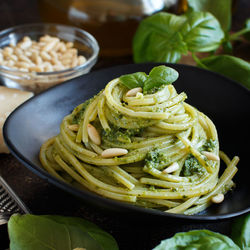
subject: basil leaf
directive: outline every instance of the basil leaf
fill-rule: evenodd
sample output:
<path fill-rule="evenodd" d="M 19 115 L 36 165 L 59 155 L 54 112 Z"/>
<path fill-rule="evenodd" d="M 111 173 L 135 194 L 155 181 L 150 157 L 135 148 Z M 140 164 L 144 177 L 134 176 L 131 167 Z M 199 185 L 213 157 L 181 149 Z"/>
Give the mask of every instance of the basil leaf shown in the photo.
<path fill-rule="evenodd" d="M 207 12 L 192 12 L 188 14 L 188 18 L 181 31 L 183 38 L 186 43 L 190 52 L 206 52 L 210 51 L 215 50 L 219 47 L 224 37 L 224 33 L 221 28 L 219 23 L 214 16 Z"/>
<path fill-rule="evenodd" d="M 138 73 L 129 74 L 121 76 L 119 79 L 122 83 L 130 89 L 132 89 L 138 87 L 143 87 L 145 80 L 146 82 L 147 76 L 144 72 L 136 72 Z"/>
<path fill-rule="evenodd" d="M 228 31 L 230 29 L 231 23 L 231 12 L 232 0 L 188 0 L 188 5 L 195 11 L 202 11 L 209 12 L 215 16 L 218 20 L 219 21 L 221 26 L 224 31 Z"/>
<path fill-rule="evenodd" d="M 245 28 L 249 30 L 244 36 L 247 40 L 250 40 L 250 18 L 246 20 L 245 24 Z"/>
<path fill-rule="evenodd" d="M 195 52 L 205 52 L 215 50 L 220 44 L 224 36 L 224 34 L 220 27 L 219 23 L 214 16 L 208 13 L 196 12 L 191 11 L 188 15 L 176 16 L 177 15 L 162 12 L 151 16 L 143 20 L 140 24 L 135 34 L 133 41 L 133 50 L 134 60 L 136 63 L 143 62 L 169 62 L 174 63 L 178 62 L 183 54 L 187 54 L 188 50 Z"/>
<path fill-rule="evenodd" d="M 10 249 L 15 250 L 34 250 L 32 249 L 41 250 L 51 249 L 70 250 L 77 248 L 83 248 L 97 250 L 107 250 L 111 249 L 118 250 L 117 244 L 113 237 L 99 228 L 95 225 L 80 218 L 56 216 L 46 216 L 24 215 L 13 215 L 8 222 L 8 229 L 10 241 Z"/>
<path fill-rule="evenodd" d="M 180 233 L 175 234 L 172 238 L 165 240 L 160 243 L 161 244 L 157 246 L 152 250 L 172 250 L 189 249 L 196 250 L 201 249 L 218 250 L 240 250 L 240 248 L 228 237 L 224 235 L 207 230 L 196 230 L 192 231 Z"/>
<path fill-rule="evenodd" d="M 148 79 L 145 82 L 143 90 L 146 91 L 147 91 L 155 87 L 160 87 L 158 86 L 170 84 L 177 80 L 177 79 L 179 75 L 177 71 L 175 69 L 161 65 L 161 66 L 154 67 L 150 72 L 149 75 Z"/>
<path fill-rule="evenodd" d="M 218 56 L 213 56 L 205 58 L 202 59 L 200 64 L 196 65 L 198 66 L 219 73 L 232 79 L 240 83 L 250 89 L 250 63 L 247 62 L 239 58 L 233 56 L 225 55 L 216 55 Z"/>
<path fill-rule="evenodd" d="M 144 19 L 140 24 L 135 34 L 133 41 L 133 54 L 135 63 L 146 62 L 170 62 L 174 63 L 180 60 L 182 54 L 187 54 L 187 48 L 186 44 L 183 40 L 181 33 L 179 31 L 186 20 L 186 16 L 177 16 L 173 14 L 165 13 L 161 12 Z"/>
<path fill-rule="evenodd" d="M 250 248 L 250 214 L 246 215 L 248 216 L 242 217 L 241 216 L 238 220 L 237 219 L 233 225 L 232 230 L 232 236 L 231 236 L 234 241 L 241 249 L 245 250 L 249 250 Z"/>

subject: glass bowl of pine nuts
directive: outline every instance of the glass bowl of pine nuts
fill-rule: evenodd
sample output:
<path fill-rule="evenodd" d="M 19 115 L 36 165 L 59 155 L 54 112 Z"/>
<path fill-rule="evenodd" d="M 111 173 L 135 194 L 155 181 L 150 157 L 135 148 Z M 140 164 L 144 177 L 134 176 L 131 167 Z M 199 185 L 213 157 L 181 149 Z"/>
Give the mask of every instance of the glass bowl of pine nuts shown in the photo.
<path fill-rule="evenodd" d="M 22 25 L 7 29 L 0 32 L 0 77 L 4 85 L 8 87 L 31 91 L 37 94 L 48 88 L 65 81 L 79 76 L 89 72 L 96 62 L 99 51 L 99 47 L 97 41 L 92 35 L 85 31 L 75 27 L 57 24 L 37 23 L 39 24 L 30 24 Z"/>

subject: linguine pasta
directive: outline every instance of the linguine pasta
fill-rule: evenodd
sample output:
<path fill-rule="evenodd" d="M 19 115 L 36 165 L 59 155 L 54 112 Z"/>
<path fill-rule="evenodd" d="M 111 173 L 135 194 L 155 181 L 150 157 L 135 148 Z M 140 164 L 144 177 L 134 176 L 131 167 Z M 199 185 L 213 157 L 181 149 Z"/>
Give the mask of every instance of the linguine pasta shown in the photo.
<path fill-rule="evenodd" d="M 75 186 L 89 190 L 105 197 L 149 208 L 154 208 L 171 213 L 194 214 L 204 210 L 212 203 L 213 197 L 219 194 L 224 194 L 234 186 L 232 179 L 237 171 L 236 165 L 240 159 L 236 156 L 231 161 L 225 153 L 219 151 L 219 146 L 216 128 L 212 121 L 204 114 L 184 101 L 187 97 L 185 93 L 178 94 L 172 84 L 163 85 L 151 93 L 138 93 L 134 96 L 127 96 L 128 88 L 117 78 L 108 83 L 104 89 L 91 99 L 75 108 L 73 112 L 64 118 L 61 124 L 60 133 L 43 144 L 40 153 L 40 159 L 43 166 L 48 172 L 59 179 Z M 89 123 L 95 128 L 101 139 L 101 143 L 94 143 L 88 131 Z M 104 157 L 103 151 L 109 149 L 115 152 L 116 148 L 128 151 L 123 155 Z M 223 173 L 219 177 L 220 159 L 225 162 L 226 167 Z"/>

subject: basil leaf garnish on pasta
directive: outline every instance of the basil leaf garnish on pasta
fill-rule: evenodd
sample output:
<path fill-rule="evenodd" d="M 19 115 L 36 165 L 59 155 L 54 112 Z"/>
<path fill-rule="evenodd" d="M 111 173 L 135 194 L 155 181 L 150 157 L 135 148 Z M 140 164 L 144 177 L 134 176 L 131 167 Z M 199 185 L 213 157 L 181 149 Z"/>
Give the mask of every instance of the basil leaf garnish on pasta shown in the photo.
<path fill-rule="evenodd" d="M 168 67 L 162 65 L 162 66 L 155 67 L 150 71 L 148 79 L 145 81 L 143 89 L 145 91 L 147 91 L 151 89 L 156 87 L 160 87 L 161 85 L 165 85 L 170 84 L 176 81 L 179 75 L 177 71 L 175 69 Z"/>
<path fill-rule="evenodd" d="M 147 77 L 146 73 L 142 72 L 136 72 L 138 73 L 128 74 L 124 75 L 119 78 L 122 83 L 123 84 L 130 89 L 132 89 L 138 87 L 143 87 L 145 80 L 146 82 Z"/>
<path fill-rule="evenodd" d="M 179 76 L 178 72 L 174 69 L 173 68 L 162 65 L 160 66 L 154 67 L 150 72 L 148 76 L 145 72 L 140 72 L 129 74 L 124 75 L 119 78 L 120 82 L 124 85 L 130 89 L 134 88 L 139 87 L 143 88 L 143 91 L 148 91 L 154 88 L 159 88 L 160 86 L 170 84 L 177 80 L 178 76 Z"/>

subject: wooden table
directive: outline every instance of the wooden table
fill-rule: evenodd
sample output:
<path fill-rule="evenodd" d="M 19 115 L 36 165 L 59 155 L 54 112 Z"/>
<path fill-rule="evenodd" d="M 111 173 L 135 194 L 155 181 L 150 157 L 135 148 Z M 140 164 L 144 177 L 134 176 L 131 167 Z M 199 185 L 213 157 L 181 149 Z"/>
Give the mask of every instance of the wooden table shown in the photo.
<path fill-rule="evenodd" d="M 232 220 L 228 220 L 219 222 L 202 223 L 178 222 L 171 222 L 166 220 L 148 223 L 144 220 L 128 219 L 125 214 L 114 214 L 110 212 L 91 207 L 81 202 L 77 199 L 38 177 L 27 169 L 10 154 L 0 154 L 0 173 L 13 189 L 31 210 L 35 214 L 55 214 L 82 217 L 95 223 L 114 236 L 118 243 L 121 250 L 144 250 L 151 249 L 164 239 L 172 236 L 177 232 L 205 228 L 229 235 L 231 231 L 231 226 Z M 36 1 L 30 0 L 26 0 L 12 1 L 2 0 L 0 4 L 0 29 L 23 23 L 36 22 L 40 21 Z M 93 70 L 124 63 L 132 63 L 132 57 L 123 57 L 125 58 L 107 59 L 100 59 Z M 236 30 L 241 26 L 243 21 L 242 14 L 250 5 L 245 1 L 241 1 L 242 11 L 241 15 L 234 14 L 239 17 L 233 26 Z M 8 239 L 6 233 L 0 232 L 0 249 L 4 249 Z"/>

